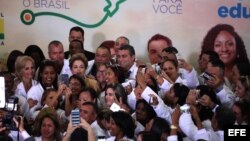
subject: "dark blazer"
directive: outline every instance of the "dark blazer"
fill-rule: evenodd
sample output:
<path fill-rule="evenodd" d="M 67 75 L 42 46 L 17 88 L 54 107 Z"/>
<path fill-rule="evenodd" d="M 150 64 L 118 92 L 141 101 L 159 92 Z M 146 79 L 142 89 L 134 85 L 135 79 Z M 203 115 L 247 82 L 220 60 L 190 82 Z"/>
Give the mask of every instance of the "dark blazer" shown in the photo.
<path fill-rule="evenodd" d="M 95 57 L 95 53 L 85 50 L 84 53 L 88 61 L 93 60 Z M 64 58 L 67 59 L 69 58 L 69 51 L 65 51 L 67 52 L 64 52 Z"/>

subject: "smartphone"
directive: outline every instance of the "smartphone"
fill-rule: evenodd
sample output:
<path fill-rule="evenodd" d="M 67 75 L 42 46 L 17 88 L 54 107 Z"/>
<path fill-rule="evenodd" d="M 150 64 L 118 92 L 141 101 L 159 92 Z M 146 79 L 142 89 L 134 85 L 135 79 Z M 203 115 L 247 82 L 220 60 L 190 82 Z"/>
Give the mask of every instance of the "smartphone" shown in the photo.
<path fill-rule="evenodd" d="M 144 67 L 144 69 L 143 67 L 141 71 L 144 75 L 146 72 L 147 68 Z"/>
<path fill-rule="evenodd" d="M 104 136 L 98 136 L 97 139 L 97 141 L 106 141 L 106 137 Z"/>
<path fill-rule="evenodd" d="M 61 74 L 59 77 L 59 84 L 63 84 L 68 85 L 69 77 L 69 75 L 67 74 Z"/>
<path fill-rule="evenodd" d="M 202 75 L 202 77 L 206 80 L 210 80 L 211 78 L 212 76 L 213 78 L 213 75 L 207 72 L 204 72 Z"/>
<path fill-rule="evenodd" d="M 80 110 L 79 109 L 75 109 L 71 111 L 71 121 L 73 126 L 78 126 L 76 125 L 80 124 Z"/>
<path fill-rule="evenodd" d="M 4 77 L 0 77 L 0 108 L 4 108 L 5 106 L 5 82 Z"/>
<path fill-rule="evenodd" d="M 122 109 L 121 108 L 117 103 L 116 105 L 115 101 L 111 106 L 110 109 L 111 111 L 116 112 Z"/>
<path fill-rule="evenodd" d="M 162 73 L 161 72 L 160 64 L 156 65 L 155 66 L 155 72 L 158 74 Z"/>

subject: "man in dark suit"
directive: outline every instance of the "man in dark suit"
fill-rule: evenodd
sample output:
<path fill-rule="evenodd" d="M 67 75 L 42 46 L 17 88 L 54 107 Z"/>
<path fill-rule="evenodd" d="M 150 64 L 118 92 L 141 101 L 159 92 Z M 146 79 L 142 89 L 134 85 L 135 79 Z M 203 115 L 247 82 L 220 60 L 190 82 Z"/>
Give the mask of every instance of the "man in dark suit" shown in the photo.
<path fill-rule="evenodd" d="M 94 59 L 95 57 L 95 53 L 88 51 L 84 49 L 84 31 L 81 27 L 75 26 L 74 28 L 73 26 L 70 30 L 69 35 L 69 42 L 71 42 L 73 40 L 78 40 L 82 42 L 83 44 L 84 53 L 86 57 L 88 60 L 89 61 Z M 67 52 L 64 52 L 65 58 L 66 59 L 70 58 L 71 55 L 69 51 L 65 51 Z"/>

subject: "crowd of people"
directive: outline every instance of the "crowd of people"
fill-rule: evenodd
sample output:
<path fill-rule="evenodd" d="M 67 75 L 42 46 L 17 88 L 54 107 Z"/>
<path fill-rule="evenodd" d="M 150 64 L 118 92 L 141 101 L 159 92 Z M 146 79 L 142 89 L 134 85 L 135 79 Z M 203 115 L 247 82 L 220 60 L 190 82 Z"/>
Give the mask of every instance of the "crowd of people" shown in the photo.
<path fill-rule="evenodd" d="M 185 140 L 196 141 L 200 140 L 211 141 L 223 141 L 225 128 L 235 125 L 250 125 L 250 74 L 250 65 L 243 40 L 231 25 L 225 24 L 218 24 L 210 29 L 202 42 L 200 55 L 198 60 L 199 70 L 195 69 L 186 59 L 179 55 L 182 51 L 173 46 L 171 39 L 161 34 L 155 34 L 148 41 L 147 48 L 150 64 L 136 57 L 136 47 L 134 48 L 127 37 L 121 36 L 114 40 L 103 41 L 94 53 L 84 50 L 84 30 L 79 27 L 72 27 L 69 33 L 69 47 L 67 52 L 60 41 L 54 40 L 48 44 L 48 59 L 46 59 L 44 53 L 38 45 L 29 45 L 25 51 L 13 50 L 9 55 L 6 65 L 7 70 L 1 69 L 0 74 L 5 80 L 5 93 L 6 101 L 17 97 L 18 101 L 14 105 L 13 109 L 6 108 L 0 109 L 0 140 L 27 141 L 104 141 L 130 141 L 134 140 L 141 141 L 180 141 Z M 79 123 L 75 125 L 73 111 L 79 111 Z M 10 122 L 5 121 L 11 115 Z"/>

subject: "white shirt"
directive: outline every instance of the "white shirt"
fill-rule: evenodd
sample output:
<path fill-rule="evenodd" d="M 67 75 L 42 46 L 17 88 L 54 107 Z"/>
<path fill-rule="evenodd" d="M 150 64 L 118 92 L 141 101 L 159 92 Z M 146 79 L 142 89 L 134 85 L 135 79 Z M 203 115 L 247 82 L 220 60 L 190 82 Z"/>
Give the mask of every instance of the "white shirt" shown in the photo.
<path fill-rule="evenodd" d="M 104 129 L 101 128 L 97 122 L 98 121 L 94 121 L 91 125 L 92 129 L 93 128 L 96 139 L 99 137 L 97 136 L 105 136 L 107 138 L 111 137 L 110 136 L 108 131 Z"/>
<path fill-rule="evenodd" d="M 179 72 L 180 74 L 182 79 L 185 79 L 187 82 L 187 86 L 190 88 L 196 88 L 199 84 L 198 75 L 195 69 L 193 68 L 191 72 L 188 71 L 188 70 L 181 68 L 180 67 Z"/>
<path fill-rule="evenodd" d="M 115 138 L 117 137 L 113 136 L 105 140 L 108 141 L 115 141 Z M 134 141 L 134 140 L 129 138 L 125 136 L 121 139 L 128 141 Z"/>
<path fill-rule="evenodd" d="M 15 95 L 19 95 L 25 97 L 27 100 L 27 93 L 24 87 L 24 86 L 23 82 L 20 82 L 17 86 L 16 90 L 15 91 Z M 32 80 L 31 84 L 32 82 L 32 86 L 36 85 L 37 83 L 37 81 L 36 80 Z"/>
<path fill-rule="evenodd" d="M 27 95 L 27 99 L 37 100 L 39 105 L 40 105 L 42 96 L 44 91 L 44 90 L 41 84 L 39 83 L 36 85 L 32 86 L 30 90 L 28 91 Z"/>
<path fill-rule="evenodd" d="M 141 97 L 149 103 L 149 102 L 151 98 L 149 95 L 150 94 L 152 94 L 157 97 L 158 101 L 158 105 L 154 106 L 153 107 L 158 117 L 160 117 L 167 120 L 170 124 L 171 122 L 172 124 L 171 115 L 173 111 L 173 109 L 172 108 L 167 106 L 163 101 L 150 87 L 146 87 L 144 91 L 142 92 Z"/>
<path fill-rule="evenodd" d="M 69 60 L 65 59 L 64 60 L 64 64 L 62 69 L 60 73 L 61 74 L 68 74 L 69 78 L 72 74 L 69 64 Z"/>
<path fill-rule="evenodd" d="M 137 68 L 135 61 L 134 63 L 129 70 L 131 72 L 127 81 L 126 79 L 126 82 L 122 83 L 123 87 L 125 87 L 129 85 L 130 85 L 134 88 L 136 84 L 136 77 L 138 69 L 138 66 Z"/>
<path fill-rule="evenodd" d="M 216 94 L 217 99 L 219 99 L 221 103 L 221 105 L 225 106 L 229 108 L 231 108 L 235 101 L 236 96 L 235 95 L 230 89 L 231 88 L 228 88 L 224 83 L 223 88 L 223 89 L 217 93 Z"/>
<path fill-rule="evenodd" d="M 173 85 L 173 84 L 170 83 L 170 82 L 163 78 L 164 81 L 163 82 L 161 85 L 158 85 L 160 89 L 160 90 L 159 94 L 161 98 L 164 98 L 166 93 L 167 92 L 168 92 Z M 187 82 L 184 78 L 183 80 L 180 76 L 176 79 L 175 83 L 180 83 L 186 86 L 187 86 Z"/>

